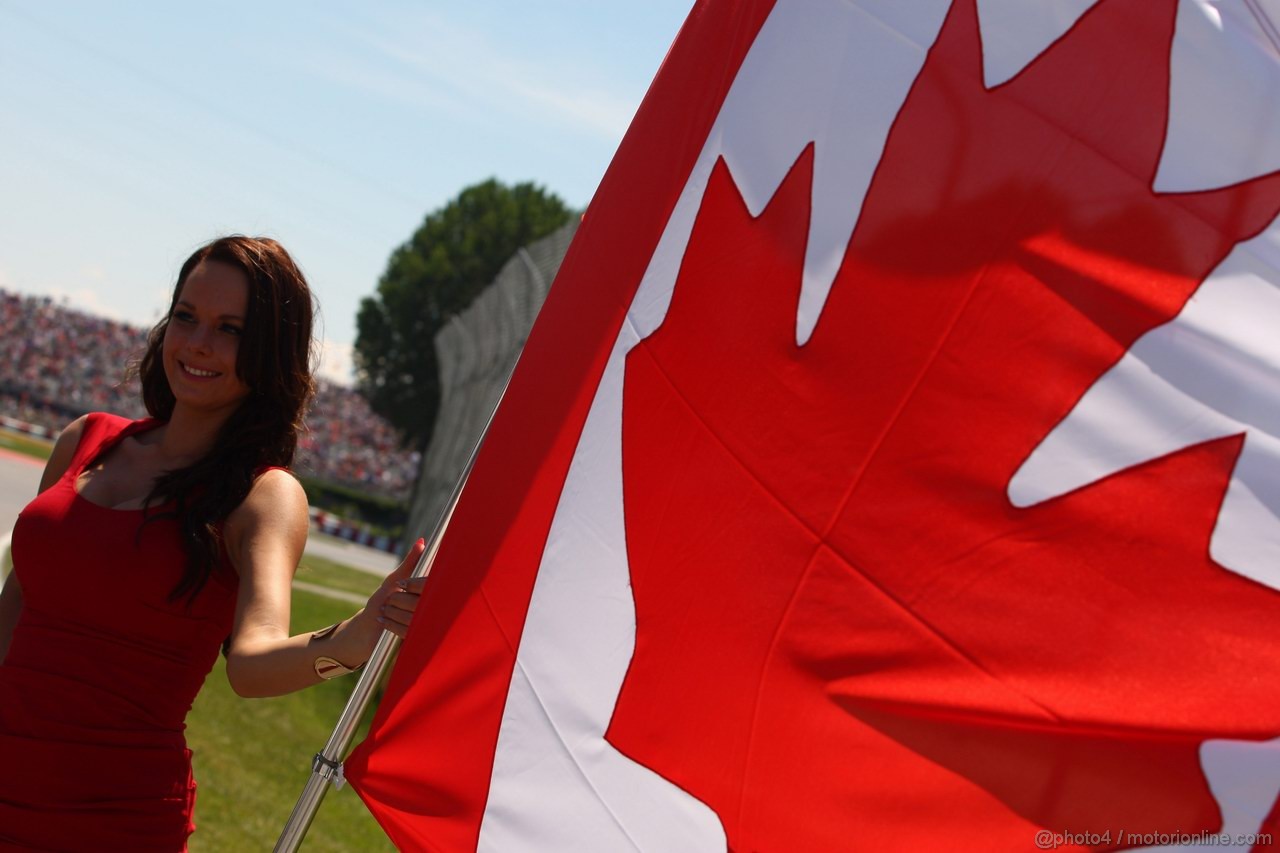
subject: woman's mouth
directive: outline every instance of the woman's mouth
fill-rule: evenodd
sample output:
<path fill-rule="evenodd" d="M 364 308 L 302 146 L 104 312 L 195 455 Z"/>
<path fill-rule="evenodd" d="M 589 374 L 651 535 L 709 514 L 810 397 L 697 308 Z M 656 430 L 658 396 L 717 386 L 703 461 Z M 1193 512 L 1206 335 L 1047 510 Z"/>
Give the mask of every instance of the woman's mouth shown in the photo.
<path fill-rule="evenodd" d="M 179 365 L 185 374 L 197 379 L 209 379 L 217 377 L 221 374 L 216 371 L 198 369 L 179 361 Z"/>

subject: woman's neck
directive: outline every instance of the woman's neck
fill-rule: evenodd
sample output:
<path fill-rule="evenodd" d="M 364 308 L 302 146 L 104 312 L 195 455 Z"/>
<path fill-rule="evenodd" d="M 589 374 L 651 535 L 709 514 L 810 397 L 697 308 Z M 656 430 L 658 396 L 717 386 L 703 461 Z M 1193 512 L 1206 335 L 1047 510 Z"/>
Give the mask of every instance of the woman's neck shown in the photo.
<path fill-rule="evenodd" d="M 177 405 L 164 429 L 160 433 L 156 447 L 161 455 L 178 464 L 172 467 L 186 467 L 208 454 L 216 442 L 219 431 L 232 412 L 219 416 L 211 416 L 206 412 L 195 412 Z"/>

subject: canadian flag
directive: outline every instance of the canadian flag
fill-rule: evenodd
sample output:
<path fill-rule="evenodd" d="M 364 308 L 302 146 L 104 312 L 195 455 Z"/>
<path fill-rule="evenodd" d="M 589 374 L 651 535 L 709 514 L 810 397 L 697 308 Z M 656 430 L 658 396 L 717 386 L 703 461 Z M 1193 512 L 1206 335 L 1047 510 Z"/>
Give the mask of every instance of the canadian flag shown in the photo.
<path fill-rule="evenodd" d="M 345 771 L 396 844 L 407 850 L 706 851 L 1254 849 L 1280 830 L 1280 55 L 1280 0 L 709 0 L 695 6 L 591 205 L 531 337 L 465 492 L 370 735 L 347 762 Z"/>

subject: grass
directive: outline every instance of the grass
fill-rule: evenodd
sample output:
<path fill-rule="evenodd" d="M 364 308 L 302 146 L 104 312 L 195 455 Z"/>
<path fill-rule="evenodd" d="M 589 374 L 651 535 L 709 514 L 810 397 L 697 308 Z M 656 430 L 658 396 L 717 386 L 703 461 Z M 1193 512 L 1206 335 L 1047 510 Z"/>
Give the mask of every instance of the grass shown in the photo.
<path fill-rule="evenodd" d="M 0 447 L 43 460 L 47 460 L 51 454 L 53 446 L 52 442 L 16 433 L 5 431 L 0 431 Z"/>
<path fill-rule="evenodd" d="M 197 784 L 196 831 L 189 846 L 193 853 L 269 849 L 278 837 L 308 779 L 312 756 L 324 746 L 355 682 L 355 677 L 339 679 L 287 696 L 262 700 L 241 699 L 229 688 L 221 659 L 210 675 L 189 716 L 187 738 L 193 752 Z M 393 847 L 351 788 L 329 791 L 303 844 L 306 851 L 393 851 Z M 351 605 L 295 590 L 293 602 L 293 630 L 324 627 L 350 615 Z M 367 729 L 368 717 L 357 736 L 357 743 Z"/>
<path fill-rule="evenodd" d="M 366 597 L 372 594 L 380 584 L 383 579 L 370 573 L 361 571 L 322 557 L 306 554 L 302 559 L 295 577 L 299 580 L 321 585 L 336 590 L 353 593 Z"/>

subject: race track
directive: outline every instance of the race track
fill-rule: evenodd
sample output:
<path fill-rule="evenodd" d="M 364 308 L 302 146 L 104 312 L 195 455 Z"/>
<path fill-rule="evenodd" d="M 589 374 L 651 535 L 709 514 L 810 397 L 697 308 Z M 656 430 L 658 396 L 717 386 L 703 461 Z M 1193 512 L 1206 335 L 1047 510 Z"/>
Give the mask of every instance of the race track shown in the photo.
<path fill-rule="evenodd" d="M 31 499 L 35 497 L 44 465 L 43 461 L 0 448 L 0 554 L 7 550 L 10 534 L 19 513 Z"/>

